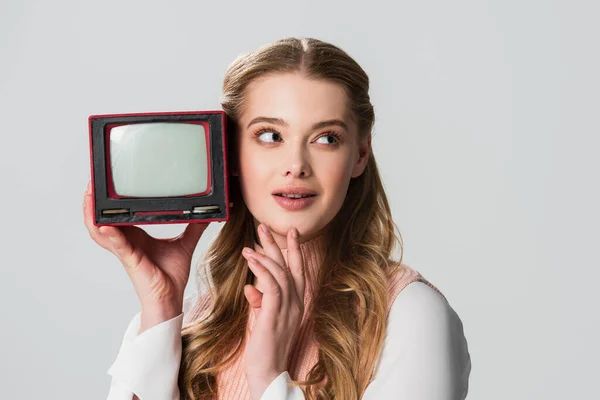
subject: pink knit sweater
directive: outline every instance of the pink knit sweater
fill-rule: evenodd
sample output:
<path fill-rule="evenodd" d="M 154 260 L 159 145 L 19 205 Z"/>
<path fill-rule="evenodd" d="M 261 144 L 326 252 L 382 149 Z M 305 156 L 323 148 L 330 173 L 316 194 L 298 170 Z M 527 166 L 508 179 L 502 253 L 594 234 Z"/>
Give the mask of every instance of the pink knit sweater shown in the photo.
<path fill-rule="evenodd" d="M 318 347 L 314 340 L 313 333 L 313 323 L 307 318 L 316 294 L 318 273 L 318 269 L 325 249 L 322 235 L 300 245 L 305 264 L 306 284 L 304 304 L 306 311 L 300 326 L 297 342 L 292 352 L 288 366 L 288 371 L 291 378 L 295 380 L 305 380 L 309 371 L 318 362 Z M 236 361 L 218 375 L 217 379 L 218 393 L 218 400 L 251 400 L 243 368 L 243 357 L 239 357 Z M 390 277 L 389 292 L 388 313 L 397 295 L 409 284 L 416 281 L 423 282 L 433 288 L 445 298 L 441 292 L 418 272 L 401 263 L 400 271 L 394 276 Z M 184 321 L 184 326 L 202 317 L 209 308 L 208 296 L 202 296 L 185 316 Z M 255 321 L 254 313 L 250 312 L 247 338 L 253 329 Z M 264 254 L 263 249 L 256 243 L 254 249 Z M 282 253 L 287 263 L 287 250 L 283 248 Z"/>

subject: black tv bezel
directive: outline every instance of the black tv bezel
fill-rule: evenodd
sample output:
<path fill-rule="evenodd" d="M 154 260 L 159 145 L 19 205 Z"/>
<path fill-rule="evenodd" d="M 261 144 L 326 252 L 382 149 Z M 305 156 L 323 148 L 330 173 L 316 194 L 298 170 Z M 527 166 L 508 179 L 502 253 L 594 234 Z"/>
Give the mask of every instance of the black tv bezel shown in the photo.
<path fill-rule="evenodd" d="M 225 221 L 229 219 L 229 203 L 227 163 L 227 118 L 224 111 L 191 111 L 187 112 L 168 112 L 100 115 L 89 116 L 89 123 L 92 187 L 95 215 L 94 222 L 95 226 L 110 225 L 131 225 Z M 117 124 L 164 122 L 199 122 L 208 122 L 209 130 L 211 189 L 209 193 L 200 197 L 181 196 L 175 197 L 130 198 L 110 198 L 108 192 L 106 145 L 106 126 Z M 191 211 L 195 207 L 207 206 L 208 205 L 220 206 L 218 212 L 179 214 L 171 214 L 181 210 Z M 105 215 L 101 212 L 108 209 L 130 209 L 128 214 Z M 155 212 L 158 214 L 146 215 L 136 215 L 137 212 Z"/>

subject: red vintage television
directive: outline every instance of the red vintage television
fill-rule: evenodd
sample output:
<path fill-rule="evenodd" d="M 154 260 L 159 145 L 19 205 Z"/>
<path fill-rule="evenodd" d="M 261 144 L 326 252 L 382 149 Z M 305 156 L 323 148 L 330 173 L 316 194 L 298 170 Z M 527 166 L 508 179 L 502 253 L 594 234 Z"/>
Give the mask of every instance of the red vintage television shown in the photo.
<path fill-rule="evenodd" d="M 176 112 L 94 115 L 89 117 L 90 162 L 96 226 L 109 225 L 131 225 L 173 223 L 194 223 L 212 221 L 226 221 L 229 217 L 229 203 L 227 161 L 227 117 L 223 111 Z"/>

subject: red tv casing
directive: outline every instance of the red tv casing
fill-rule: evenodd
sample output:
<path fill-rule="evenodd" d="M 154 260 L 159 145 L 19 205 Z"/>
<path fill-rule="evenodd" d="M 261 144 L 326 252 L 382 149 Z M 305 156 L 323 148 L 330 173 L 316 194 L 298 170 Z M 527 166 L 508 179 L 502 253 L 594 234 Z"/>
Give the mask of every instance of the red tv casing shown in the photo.
<path fill-rule="evenodd" d="M 95 212 L 94 224 L 98 226 L 105 225 L 132 225 L 155 224 L 193 223 L 228 220 L 230 207 L 227 162 L 227 117 L 224 111 L 194 111 L 95 115 L 89 117 L 90 162 L 93 200 Z M 110 130 L 116 126 L 154 122 L 167 122 L 199 124 L 205 127 L 208 165 L 207 191 L 176 197 L 136 197 L 120 196 L 115 192 L 110 165 Z"/>

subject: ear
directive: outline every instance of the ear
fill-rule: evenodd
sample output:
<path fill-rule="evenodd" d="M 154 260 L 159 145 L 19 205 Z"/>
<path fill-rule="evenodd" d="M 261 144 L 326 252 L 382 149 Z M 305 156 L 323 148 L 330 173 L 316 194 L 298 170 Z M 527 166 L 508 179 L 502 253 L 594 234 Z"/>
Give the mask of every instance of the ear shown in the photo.
<path fill-rule="evenodd" d="M 360 141 L 359 146 L 359 156 L 355 165 L 352 172 L 352 178 L 355 178 L 361 175 L 366 167 L 371 151 L 371 133 L 366 138 Z"/>

